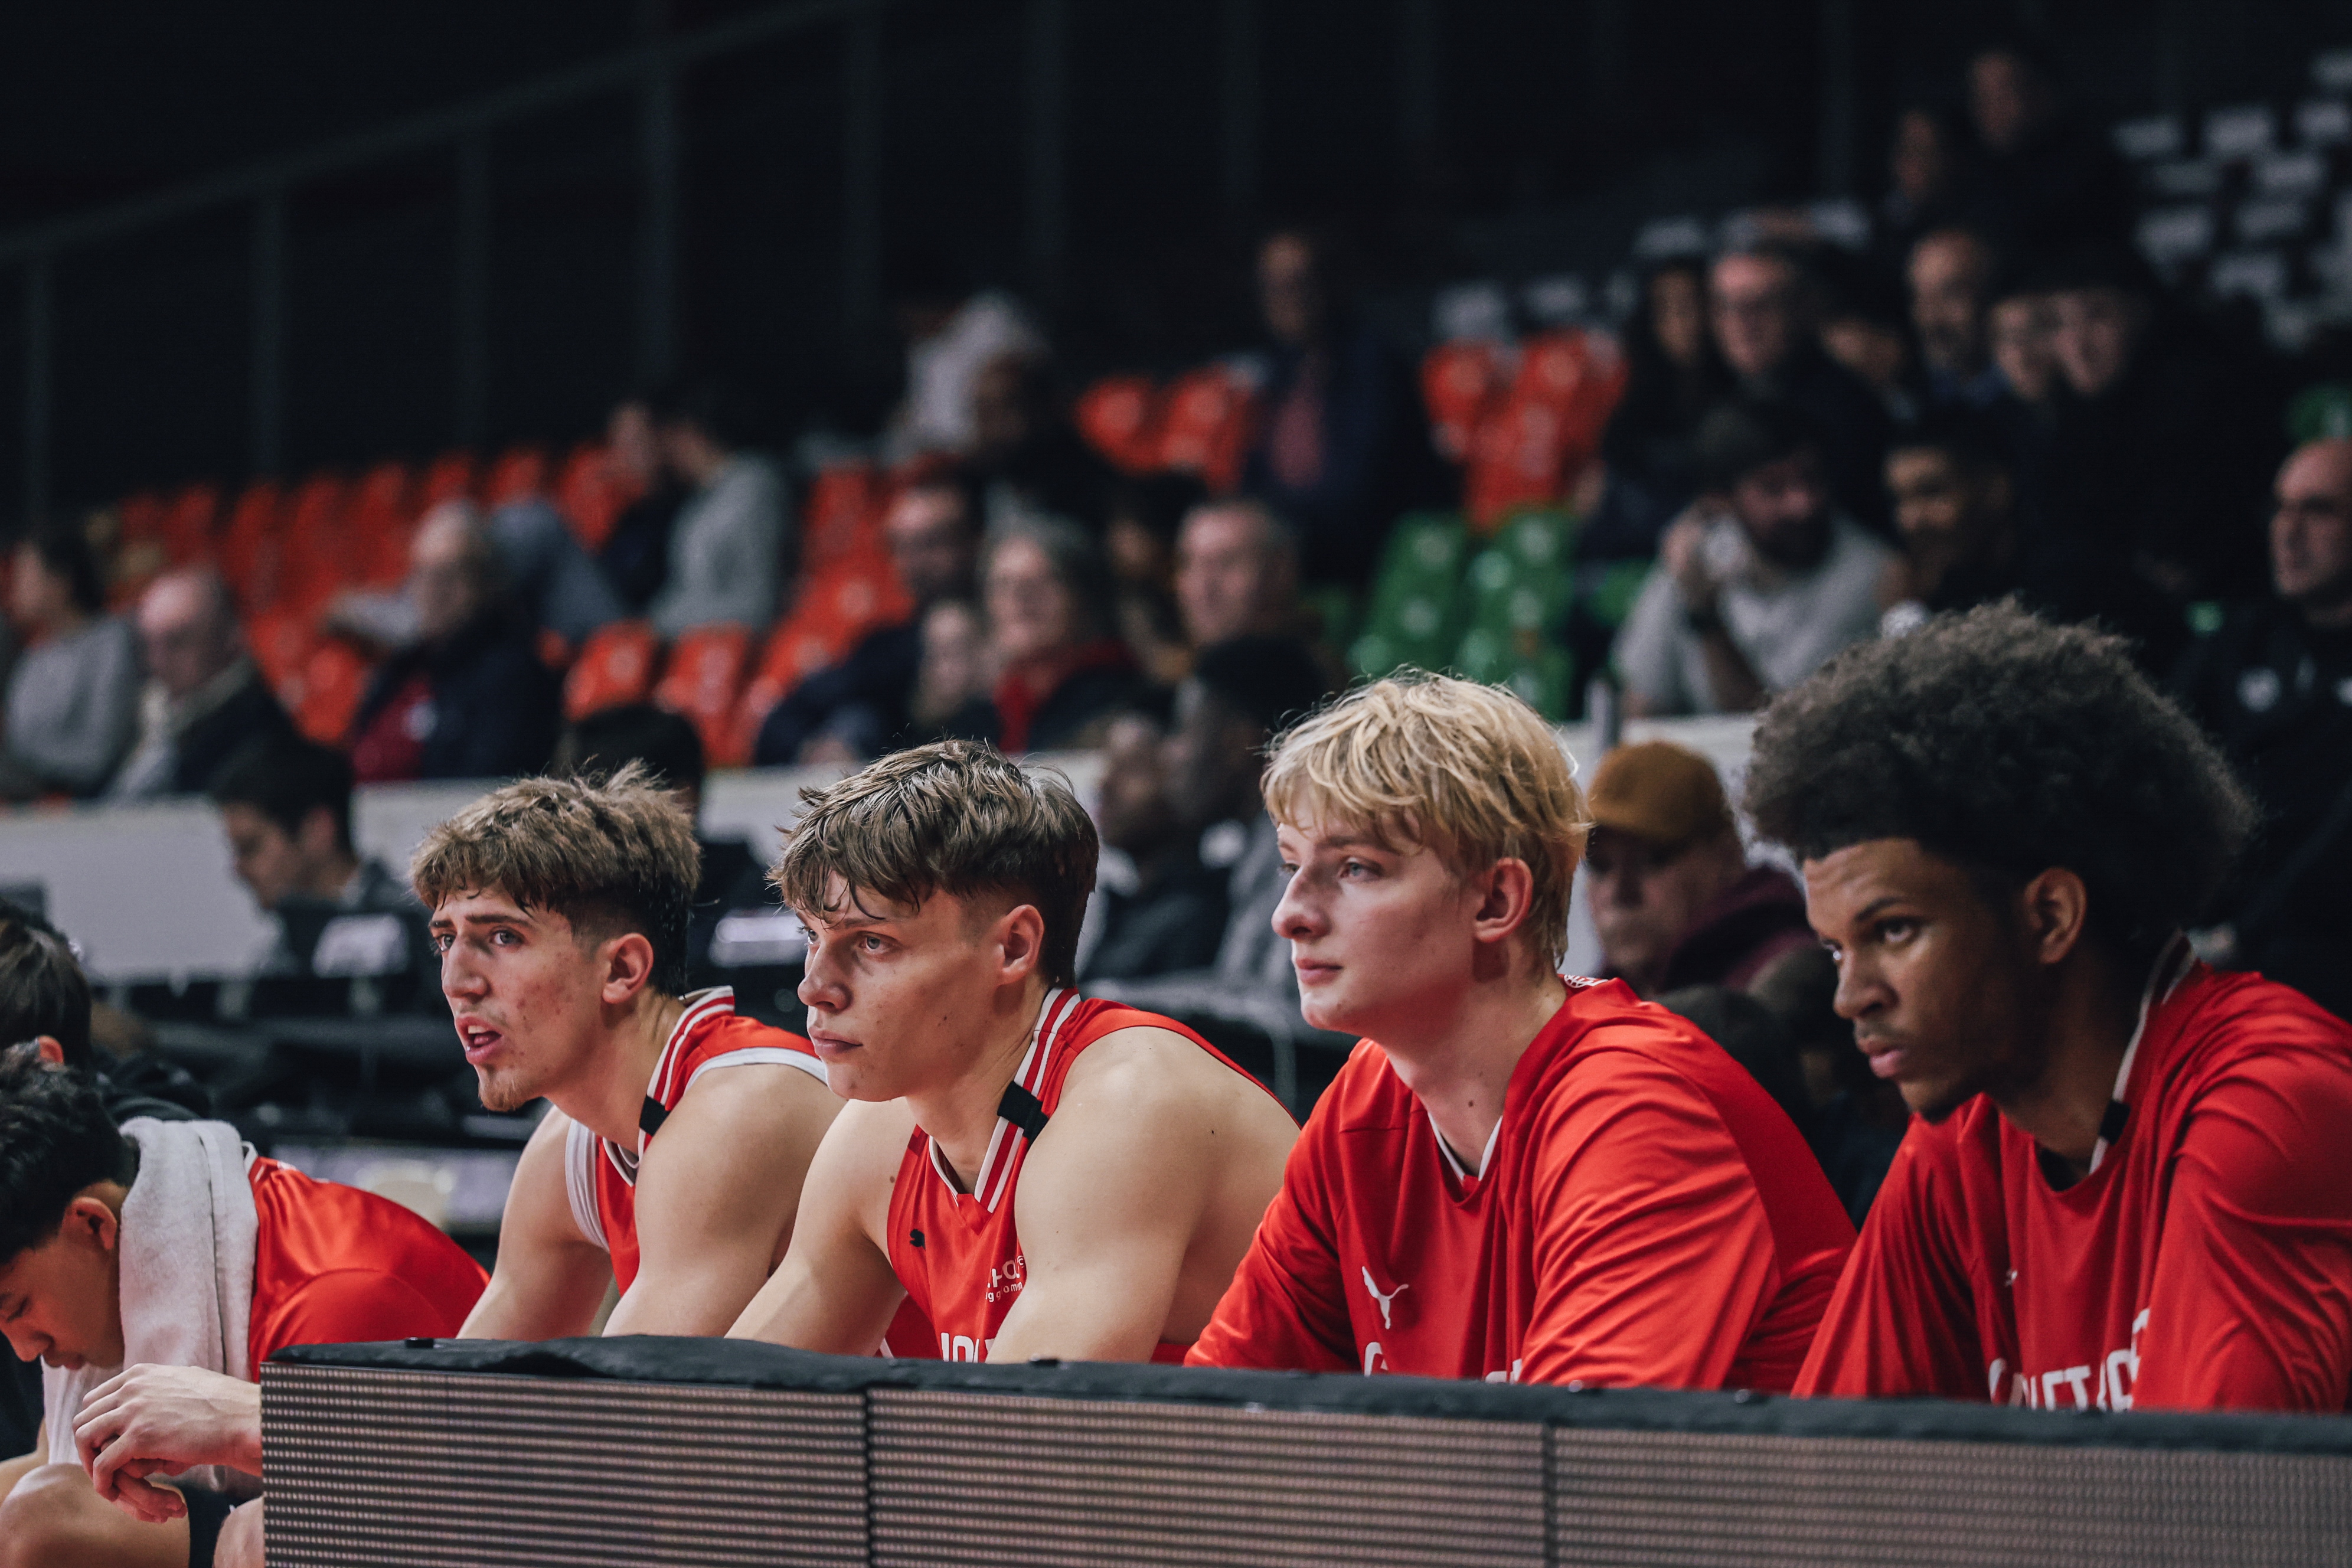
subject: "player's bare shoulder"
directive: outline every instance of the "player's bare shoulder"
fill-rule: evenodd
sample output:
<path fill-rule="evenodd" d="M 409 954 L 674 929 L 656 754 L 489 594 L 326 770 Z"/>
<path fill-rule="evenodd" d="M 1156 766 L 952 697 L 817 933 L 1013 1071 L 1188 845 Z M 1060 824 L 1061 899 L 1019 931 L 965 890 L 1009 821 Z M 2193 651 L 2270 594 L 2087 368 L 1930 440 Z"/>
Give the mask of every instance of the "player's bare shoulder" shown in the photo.
<path fill-rule="evenodd" d="M 1297 1125 L 1276 1100 L 1254 1079 L 1173 1029 L 1140 1025 L 1109 1033 L 1092 1044 L 1070 1067 L 1057 1115 L 1164 1124 L 1173 1120 L 1203 1137 L 1232 1138 L 1268 1145 L 1285 1154 L 1297 1135 Z"/>

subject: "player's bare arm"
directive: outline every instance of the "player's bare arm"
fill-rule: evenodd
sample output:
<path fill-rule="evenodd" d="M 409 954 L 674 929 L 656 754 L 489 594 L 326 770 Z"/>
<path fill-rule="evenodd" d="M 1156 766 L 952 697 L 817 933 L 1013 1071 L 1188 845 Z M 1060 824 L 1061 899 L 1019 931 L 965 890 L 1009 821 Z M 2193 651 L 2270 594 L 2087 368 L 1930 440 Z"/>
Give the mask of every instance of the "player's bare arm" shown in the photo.
<path fill-rule="evenodd" d="M 498 1257 L 490 1283 L 463 1327 L 463 1337 L 536 1341 L 588 1334 L 613 1273 L 607 1253 L 582 1235 L 569 1203 L 564 1163 L 571 1121 L 562 1111 L 551 1109 L 533 1132 L 518 1164 L 502 1217 Z"/>
<path fill-rule="evenodd" d="M 1137 1027 L 1104 1037 L 1074 1065 L 1056 1112 L 1031 1152 L 1016 1197 L 1016 1215 L 1025 1259 L 1026 1281 L 990 1352 L 991 1359 L 1149 1360 L 1160 1342 L 1190 1342 L 1208 1321 L 1276 1191 L 1297 1129 L 1275 1100 L 1181 1036 L 1163 1029 Z"/>
<path fill-rule="evenodd" d="M 842 1107 L 809 1164 L 789 1249 L 781 1264 L 727 1332 L 731 1336 L 835 1353 L 867 1354 L 879 1344 L 906 1293 L 891 1265 L 885 1243 L 890 1193 L 915 1121 L 903 1101 L 849 1102 Z"/>
<path fill-rule="evenodd" d="M 148 1523 L 184 1516 L 186 1505 L 176 1490 L 150 1482 L 151 1475 L 215 1464 L 257 1478 L 262 1474 L 261 1397 L 258 1384 L 203 1369 L 144 1364 L 131 1368 L 99 1387 L 88 1398 L 75 1422 L 76 1449 L 98 1495 Z"/>
<path fill-rule="evenodd" d="M 785 1065 L 751 1064 L 718 1068 L 705 1075 L 688 1092 L 644 1154 L 635 1191 L 641 1253 L 640 1272 L 609 1320 L 605 1332 L 706 1336 L 724 1333 L 761 1289 L 787 1251 L 809 1165 L 841 1103 L 814 1075 Z"/>

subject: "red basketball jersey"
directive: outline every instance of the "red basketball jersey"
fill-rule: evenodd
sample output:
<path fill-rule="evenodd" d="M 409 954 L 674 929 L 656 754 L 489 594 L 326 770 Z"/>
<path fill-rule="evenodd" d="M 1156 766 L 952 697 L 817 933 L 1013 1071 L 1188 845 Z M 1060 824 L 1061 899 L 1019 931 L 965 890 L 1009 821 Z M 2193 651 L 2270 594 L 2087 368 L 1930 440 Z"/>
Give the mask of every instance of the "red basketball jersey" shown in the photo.
<path fill-rule="evenodd" d="M 312 1179 L 291 1166 L 257 1156 L 247 1167 L 257 1211 L 255 1277 L 249 1321 L 248 1351 L 254 1375 L 275 1351 L 293 1344 L 355 1342 L 457 1334 L 488 1282 L 483 1269 L 438 1227 L 393 1201 L 353 1187 Z"/>
<path fill-rule="evenodd" d="M 716 987 L 691 994 L 661 1053 L 649 1083 L 636 1145 L 632 1149 L 602 1138 L 578 1122 L 570 1127 L 566 1152 L 567 1188 L 572 1215 L 583 1235 L 611 1254 L 617 1288 L 625 1294 L 637 1276 L 639 1255 L 634 1208 L 634 1190 L 640 1159 L 662 1121 L 703 1074 L 719 1068 L 761 1064 L 793 1066 L 824 1082 L 827 1070 L 807 1040 L 799 1036 L 735 1014 L 731 987 Z"/>
<path fill-rule="evenodd" d="M 1243 1071 L 1194 1032 L 1166 1017 L 1057 989 L 1048 993 L 1018 1069 L 1001 1103 L 1000 1116 L 971 1192 L 964 1192 L 931 1136 L 918 1127 L 909 1142 L 892 1191 L 888 1213 L 889 1258 L 912 1307 L 929 1318 L 940 1360 L 982 1361 L 1025 1283 L 1025 1264 L 1015 1224 L 1016 1193 L 1027 1149 L 1056 1110 L 1071 1066 L 1090 1045 L 1114 1032 L 1144 1026 L 1182 1035 L 1236 1073 Z M 1152 1355 L 1155 1362 L 1181 1363 L 1189 1346 L 1162 1342 Z M 902 1337 L 894 1325 L 890 1348 L 902 1355 Z"/>

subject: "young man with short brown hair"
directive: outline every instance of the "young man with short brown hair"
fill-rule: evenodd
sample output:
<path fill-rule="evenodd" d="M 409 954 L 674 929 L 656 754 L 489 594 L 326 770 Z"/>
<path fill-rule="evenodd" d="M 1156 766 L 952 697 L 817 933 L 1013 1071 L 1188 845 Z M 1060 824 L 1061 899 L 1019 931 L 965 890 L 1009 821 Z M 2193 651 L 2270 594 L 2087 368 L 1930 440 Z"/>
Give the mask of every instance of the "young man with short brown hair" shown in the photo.
<path fill-rule="evenodd" d="M 1179 1360 L 1214 1307 L 1279 1181 L 1295 1127 L 1272 1097 L 1189 1030 L 1160 1016 L 1077 996 L 1069 988 L 1079 922 L 1097 864 L 1095 828 L 1061 780 L 1028 774 L 988 747 L 951 741 L 888 756 L 830 789 L 810 792 L 773 878 L 811 933 L 802 998 L 835 1092 L 849 1100 L 816 1154 L 790 1253 L 732 1332 L 803 1348 L 854 1352 L 871 1349 L 904 1300 L 929 1317 L 940 1359 Z"/>
<path fill-rule="evenodd" d="M 1263 786 L 1292 877 L 1274 925 L 1290 942 L 1307 1023 L 1366 1035 L 1310 1118 L 1247 1258 L 1188 1359 L 1192 1364 L 1669 1387 L 1790 1387 L 1852 1241 L 1852 1227 L 1795 1127 L 1747 1072 L 1694 1027 L 1615 983 L 1560 978 L 1570 885 L 1587 831 L 1585 804 L 1553 733 L 1527 704 L 1503 689 L 1418 674 L 1362 688 L 1293 729 L 1278 746 Z"/>

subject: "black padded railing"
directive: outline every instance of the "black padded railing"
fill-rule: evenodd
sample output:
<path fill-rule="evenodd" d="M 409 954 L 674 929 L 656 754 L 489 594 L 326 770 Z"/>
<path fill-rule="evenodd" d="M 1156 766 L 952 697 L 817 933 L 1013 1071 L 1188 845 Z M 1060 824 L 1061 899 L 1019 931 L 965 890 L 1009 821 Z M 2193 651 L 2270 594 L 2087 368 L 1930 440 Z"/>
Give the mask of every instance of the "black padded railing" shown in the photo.
<path fill-rule="evenodd" d="M 1916 1401 L 1859 1403 L 1622 1391 L 1585 1393 L 1404 1379 L 1209 1373 L 1146 1366 L 978 1366 L 828 1357 L 704 1339 L 310 1347 L 282 1353 L 263 1370 L 272 1567 L 541 1568 L 556 1564 L 2341 1564 L 2352 1563 L 2352 1418 L 2061 1414 Z"/>

